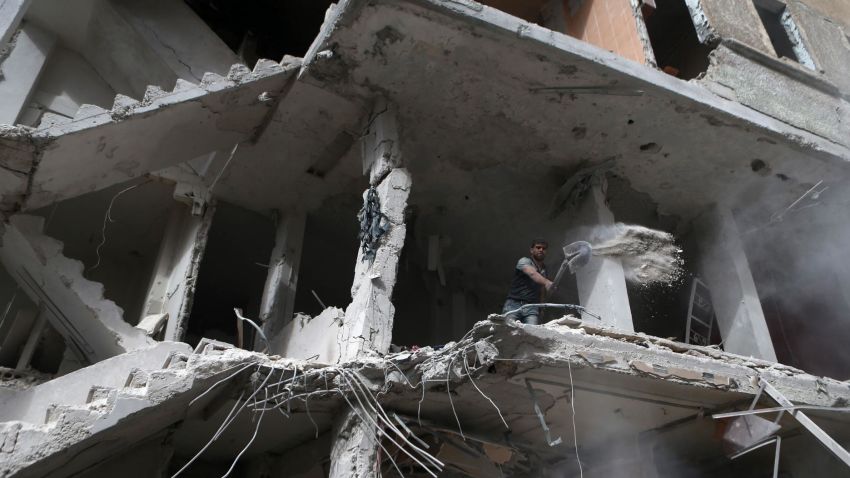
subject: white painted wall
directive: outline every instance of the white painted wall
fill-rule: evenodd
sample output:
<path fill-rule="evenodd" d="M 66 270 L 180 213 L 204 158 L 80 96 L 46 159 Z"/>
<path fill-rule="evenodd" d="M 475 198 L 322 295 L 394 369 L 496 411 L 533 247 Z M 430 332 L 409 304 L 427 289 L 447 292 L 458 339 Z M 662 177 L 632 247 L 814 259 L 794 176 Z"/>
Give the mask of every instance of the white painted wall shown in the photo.
<path fill-rule="evenodd" d="M 273 353 L 289 358 L 300 359 L 310 359 L 320 363 L 333 364 L 337 362 L 340 354 L 340 346 L 338 342 L 338 332 L 345 315 L 344 310 L 334 307 L 329 307 L 316 317 L 298 316 L 287 324 L 276 337 L 270 337 L 270 348 Z"/>
<path fill-rule="evenodd" d="M 166 64 L 178 77 L 188 81 L 199 82 L 205 72 L 226 73 L 233 64 L 240 62 L 236 54 L 181 0 L 112 0 L 112 5 L 132 27 L 143 40 Z"/>
<path fill-rule="evenodd" d="M 41 112 L 48 111 L 72 118 L 78 109 L 84 104 L 96 105 L 107 109 L 111 108 L 116 93 L 110 86 L 97 72 L 87 60 L 76 52 L 58 45 L 52 53 L 37 84 L 29 102 L 19 120 L 22 124 L 36 125 Z"/>
<path fill-rule="evenodd" d="M 42 72 L 48 57 L 55 44 L 55 37 L 49 32 L 29 23 L 24 23 L 9 55 L 0 66 L 4 75 L 0 83 L 0 124 L 15 124 L 35 87 Z"/>

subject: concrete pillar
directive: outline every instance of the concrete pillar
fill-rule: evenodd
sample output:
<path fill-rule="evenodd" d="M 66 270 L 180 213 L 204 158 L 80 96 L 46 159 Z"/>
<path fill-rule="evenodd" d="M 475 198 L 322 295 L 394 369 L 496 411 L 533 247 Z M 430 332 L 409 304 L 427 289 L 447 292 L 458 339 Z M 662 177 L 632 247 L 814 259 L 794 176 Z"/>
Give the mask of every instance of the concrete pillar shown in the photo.
<path fill-rule="evenodd" d="M 214 212 L 213 207 L 207 207 L 203 216 L 194 216 L 189 213 L 189 208 L 181 204 L 174 204 L 161 241 L 140 320 L 148 315 L 168 314 L 164 340 L 177 341 L 183 340 L 194 294 L 198 270 L 207 242 L 207 236 Z"/>
<path fill-rule="evenodd" d="M 288 322 L 292 319 L 303 245 L 306 222 L 306 215 L 302 212 L 291 212 L 279 219 L 276 231 L 275 243 L 269 262 L 269 268 L 264 288 L 260 309 L 260 318 L 263 323 L 264 332 L 269 339 L 271 343 L 276 343 L 274 339 Z M 260 342 L 255 342 L 255 346 L 261 346 Z M 277 353 L 280 351 L 272 350 L 269 353 Z"/>
<path fill-rule="evenodd" d="M 53 34 L 35 26 L 29 23 L 24 23 L 13 45 L 8 57 L 4 60 L 0 66 L 3 76 L 0 80 L 0 124 L 15 124 L 35 87 L 49 55 L 55 44 L 55 38 Z"/>
<path fill-rule="evenodd" d="M 602 317 L 603 323 L 624 331 L 634 331 L 624 272 L 621 262 L 616 258 L 594 256 L 588 264 L 577 271 L 576 276 L 580 304 L 592 312 Z M 613 214 L 608 207 L 606 201 L 607 183 L 603 175 L 594 175 L 591 179 L 591 186 L 577 208 L 575 219 L 575 223 L 584 226 L 577 229 L 567 241 L 582 240 L 591 240 L 592 226 L 614 225 L 615 221 Z"/>
<path fill-rule="evenodd" d="M 376 437 L 377 431 L 371 423 L 364 422 L 354 411 L 349 409 L 339 415 L 333 426 L 329 478 L 371 478 L 378 476 L 377 463 L 377 457 L 379 446 Z"/>
<path fill-rule="evenodd" d="M 714 206 L 694 220 L 694 228 L 700 253 L 699 268 L 700 275 L 711 291 L 712 301 L 725 350 L 737 354 L 776 361 L 776 355 L 744 249 L 734 218 L 729 210 L 718 206 Z"/>
<path fill-rule="evenodd" d="M 387 231 L 381 238 L 374 259 L 370 261 L 365 257 L 362 246 L 359 250 L 351 292 L 352 301 L 346 310 L 345 319 L 339 334 L 341 347 L 340 360 L 346 361 L 371 352 L 388 353 L 390 345 L 394 312 L 391 296 L 397 279 L 398 260 L 405 240 L 406 230 L 404 215 L 412 183 L 408 170 L 399 167 L 402 163 L 399 128 L 395 106 L 380 99 L 374 107 L 367 131 L 363 134 L 363 155 L 364 173 L 369 175 L 371 185 L 376 188 Z M 364 195 L 365 202 L 368 190 Z"/>
<path fill-rule="evenodd" d="M 404 169 L 394 169 L 376 188 L 381 205 L 380 210 L 386 216 L 389 229 L 384 236 L 373 261 L 365 260 L 362 248 L 359 250 L 352 288 L 352 301 L 346 310 L 344 324 L 340 331 L 341 361 L 351 360 L 369 351 L 387 353 L 391 344 L 394 307 L 391 301 L 392 294 L 397 278 L 398 261 L 406 234 L 406 227 L 404 223 L 404 212 L 412 184 L 409 173 Z"/>

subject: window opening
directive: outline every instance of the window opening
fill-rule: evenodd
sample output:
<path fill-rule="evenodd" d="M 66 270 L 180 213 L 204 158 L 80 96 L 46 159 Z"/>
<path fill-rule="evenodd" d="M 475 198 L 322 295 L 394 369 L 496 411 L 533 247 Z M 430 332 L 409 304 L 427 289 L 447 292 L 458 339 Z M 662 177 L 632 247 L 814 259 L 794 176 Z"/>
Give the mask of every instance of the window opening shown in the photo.
<path fill-rule="evenodd" d="M 805 47 L 799 30 L 785 4 L 774 0 L 752 0 L 777 56 L 787 58 L 799 63 L 810 69 L 814 69 L 814 62 Z"/>
<path fill-rule="evenodd" d="M 709 63 L 709 54 L 715 45 L 701 43 L 699 39 L 689 10 L 684 0 L 656 0 L 651 4 L 645 1 L 641 10 L 658 68 L 672 75 L 686 80 L 695 78 L 707 70 Z"/>

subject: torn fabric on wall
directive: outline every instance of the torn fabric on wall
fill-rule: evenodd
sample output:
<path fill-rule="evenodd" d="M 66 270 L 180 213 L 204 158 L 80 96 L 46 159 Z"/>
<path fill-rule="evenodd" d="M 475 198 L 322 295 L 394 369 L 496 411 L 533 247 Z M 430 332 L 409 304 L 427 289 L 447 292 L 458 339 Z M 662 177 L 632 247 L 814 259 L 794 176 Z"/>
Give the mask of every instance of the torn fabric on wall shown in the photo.
<path fill-rule="evenodd" d="M 357 216 L 360 224 L 360 231 L 358 236 L 360 240 L 361 248 L 363 253 L 362 260 L 370 262 L 374 260 L 379 244 L 381 237 L 390 229 L 389 221 L 386 215 L 381 212 L 380 207 L 380 200 L 378 196 L 377 191 L 374 187 L 370 187 L 367 193 L 364 203 Z"/>

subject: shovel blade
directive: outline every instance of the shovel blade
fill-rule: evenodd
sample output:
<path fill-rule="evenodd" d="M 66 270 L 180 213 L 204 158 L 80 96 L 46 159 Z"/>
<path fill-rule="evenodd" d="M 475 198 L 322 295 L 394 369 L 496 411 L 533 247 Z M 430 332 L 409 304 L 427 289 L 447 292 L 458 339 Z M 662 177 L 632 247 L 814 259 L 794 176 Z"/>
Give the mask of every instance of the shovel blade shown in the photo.
<path fill-rule="evenodd" d="M 563 247 L 563 252 L 571 273 L 575 273 L 579 269 L 588 264 L 592 256 L 592 246 L 587 241 L 577 241 Z"/>

